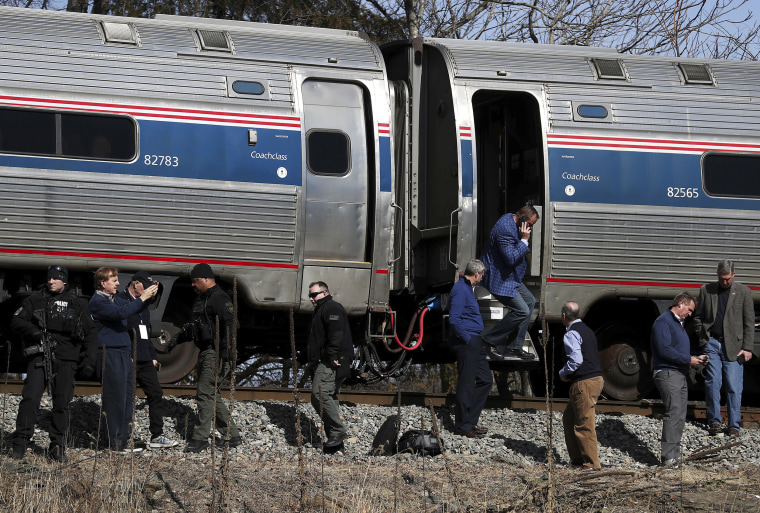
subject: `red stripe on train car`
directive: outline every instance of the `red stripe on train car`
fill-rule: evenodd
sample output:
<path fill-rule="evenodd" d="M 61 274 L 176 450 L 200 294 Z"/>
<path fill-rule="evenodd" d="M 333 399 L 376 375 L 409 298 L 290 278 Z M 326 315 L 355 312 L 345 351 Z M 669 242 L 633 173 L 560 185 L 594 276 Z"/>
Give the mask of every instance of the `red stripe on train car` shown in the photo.
<path fill-rule="evenodd" d="M 17 253 L 15 254 L 36 255 L 67 257 L 92 258 L 108 259 L 131 260 L 162 262 L 189 263 L 189 264 L 202 263 L 221 265 L 231 265 L 245 267 L 259 267 L 289 269 L 298 269 L 298 264 L 285 264 L 261 262 L 250 262 L 212 259 L 202 259 L 167 257 L 97 253 L 72 252 L 40 250 L 32 250 L 8 248 L 0 248 L 0 253 L 7 254 Z"/>

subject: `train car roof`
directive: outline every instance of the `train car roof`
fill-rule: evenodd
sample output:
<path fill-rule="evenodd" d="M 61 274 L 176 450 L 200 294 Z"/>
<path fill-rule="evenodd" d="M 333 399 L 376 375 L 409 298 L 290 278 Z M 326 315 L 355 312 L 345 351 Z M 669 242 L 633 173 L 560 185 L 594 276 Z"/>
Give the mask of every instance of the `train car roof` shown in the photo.
<path fill-rule="evenodd" d="M 155 58 L 198 57 L 242 63 L 249 61 L 309 65 L 352 70 L 382 71 L 382 60 L 376 46 L 356 31 L 314 28 L 176 16 L 157 15 L 155 19 L 134 18 L 0 6 L 0 50 L 5 51 L 17 51 L 20 46 L 26 53 L 45 52 L 95 52 L 116 57 L 127 54 Z"/>
<path fill-rule="evenodd" d="M 520 80 L 547 83 L 595 84 L 606 83 L 617 86 L 664 87 L 691 85 L 716 87 L 727 86 L 731 89 L 741 89 L 756 81 L 756 75 L 760 70 L 760 62 L 745 61 L 672 57 L 629 54 L 621 54 L 613 48 L 537 44 L 426 38 L 424 43 L 441 49 L 449 60 L 455 79 L 467 79 Z"/>

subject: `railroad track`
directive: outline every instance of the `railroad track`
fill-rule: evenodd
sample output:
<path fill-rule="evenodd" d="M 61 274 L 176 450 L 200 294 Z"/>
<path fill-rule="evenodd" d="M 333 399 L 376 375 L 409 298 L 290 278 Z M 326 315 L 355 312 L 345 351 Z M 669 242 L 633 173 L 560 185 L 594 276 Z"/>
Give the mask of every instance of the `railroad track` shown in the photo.
<path fill-rule="evenodd" d="M 431 406 L 438 407 L 455 403 L 453 394 L 411 392 L 371 391 L 358 391 L 344 390 L 338 396 L 342 402 L 383 406 L 396 406 L 400 402 L 402 406 Z M 622 401 L 600 400 L 595 410 L 600 413 L 611 413 L 632 414 L 646 416 L 664 412 L 661 400 L 645 400 L 633 402 Z M 235 387 L 235 399 L 242 401 L 260 401 L 265 400 L 292 401 L 294 397 L 294 389 L 255 387 Z M 546 399 L 541 397 L 524 397 L 518 396 L 508 397 L 490 396 L 485 408 L 500 408 L 546 410 Z M 742 425 L 746 428 L 760 428 L 760 408 L 746 407 L 742 409 Z M 196 391 L 195 385 L 161 385 L 165 396 L 194 396 Z M 100 384 L 93 382 L 77 382 L 75 392 L 77 396 L 97 395 L 101 393 Z M 704 401 L 689 401 L 687 415 L 695 419 L 705 419 L 706 415 Z M 24 381 L 16 380 L 0 383 L 0 393 L 20 394 Z M 567 403 L 567 398 L 553 398 L 553 411 L 563 411 Z M 308 401 L 311 389 L 297 389 L 302 401 Z M 229 397 L 230 387 L 224 387 L 223 392 L 224 397 Z M 138 388 L 137 393 L 138 397 L 144 397 L 142 390 Z"/>

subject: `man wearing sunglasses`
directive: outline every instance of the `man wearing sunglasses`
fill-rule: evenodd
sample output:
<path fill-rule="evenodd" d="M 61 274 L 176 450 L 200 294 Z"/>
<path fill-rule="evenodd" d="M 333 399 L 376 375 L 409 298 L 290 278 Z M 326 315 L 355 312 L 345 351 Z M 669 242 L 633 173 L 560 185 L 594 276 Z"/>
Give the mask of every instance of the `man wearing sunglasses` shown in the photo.
<path fill-rule="evenodd" d="M 87 302 L 67 289 L 68 270 L 60 265 L 51 265 L 48 270 L 46 287 L 39 292 L 27 297 L 11 319 L 10 328 L 23 337 L 25 345 L 24 355 L 28 355 L 27 376 L 25 380 L 12 443 L 12 458 L 22 459 L 33 435 L 37 411 L 46 385 L 53 401 L 50 430 L 50 443 L 47 453 L 48 458 L 61 462 L 65 461 L 65 450 L 69 421 L 69 405 L 73 397 L 75 377 L 81 349 L 85 347 L 85 359 L 82 365 L 82 374 L 86 379 L 93 376 L 98 340 L 97 329 L 91 317 Z M 47 381 L 43 367 L 43 330 L 47 333 L 54 344 L 52 365 L 53 379 Z"/>
<path fill-rule="evenodd" d="M 347 316 L 344 307 L 332 298 L 326 283 L 319 281 L 310 284 L 308 297 L 315 308 L 308 337 L 308 360 L 313 372 L 311 402 L 317 412 L 321 413 L 325 432 L 327 439 L 323 444 L 324 449 L 337 449 L 347 437 L 347 431 L 340 419 L 339 401 L 337 397 L 341 385 L 350 374 L 353 357 L 353 345 Z"/>

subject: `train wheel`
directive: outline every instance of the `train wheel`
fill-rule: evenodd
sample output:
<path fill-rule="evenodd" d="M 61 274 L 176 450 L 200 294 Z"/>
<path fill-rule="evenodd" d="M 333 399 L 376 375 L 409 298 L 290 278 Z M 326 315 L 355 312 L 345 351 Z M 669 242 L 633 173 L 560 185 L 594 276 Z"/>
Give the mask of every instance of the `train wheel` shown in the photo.
<path fill-rule="evenodd" d="M 186 377 L 195 367 L 197 363 L 199 352 L 197 346 L 191 342 L 182 342 L 177 344 L 168 352 L 162 352 L 162 347 L 171 347 L 172 340 L 179 335 L 181 330 L 172 324 L 164 322 L 160 325 L 164 333 L 164 339 L 161 344 L 156 344 L 157 354 L 157 360 L 161 366 L 158 374 L 159 382 L 163 384 L 174 383 L 178 382 Z"/>
<path fill-rule="evenodd" d="M 596 333 L 604 382 L 603 395 L 613 399 L 630 401 L 641 399 L 651 391 L 654 385 L 652 376 L 648 334 L 644 334 L 629 325 L 611 323 L 600 328 Z"/>

